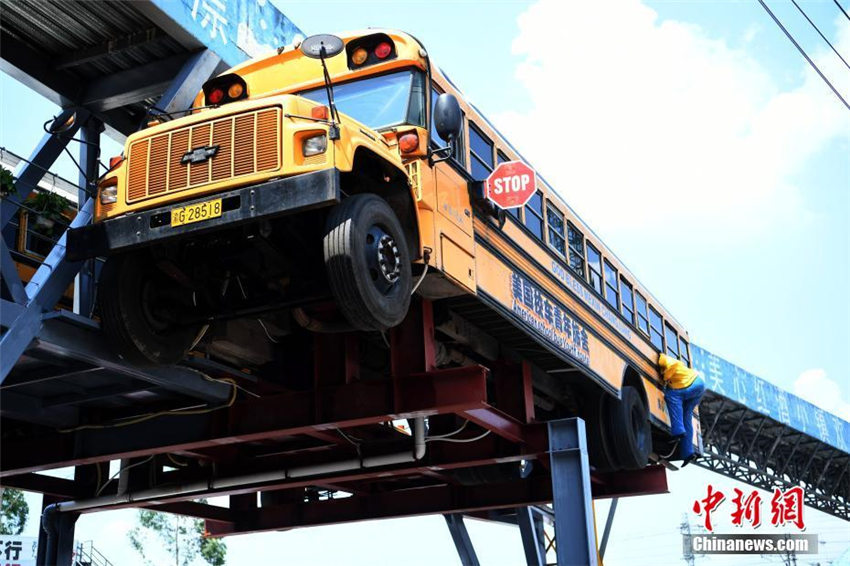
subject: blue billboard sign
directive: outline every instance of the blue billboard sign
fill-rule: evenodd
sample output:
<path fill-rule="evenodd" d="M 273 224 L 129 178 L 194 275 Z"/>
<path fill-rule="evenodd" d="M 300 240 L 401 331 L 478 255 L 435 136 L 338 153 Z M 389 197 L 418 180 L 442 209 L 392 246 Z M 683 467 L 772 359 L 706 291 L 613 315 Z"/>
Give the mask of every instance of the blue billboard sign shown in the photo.
<path fill-rule="evenodd" d="M 248 59 L 273 53 L 277 48 L 290 44 L 304 37 L 300 29 L 268 0 L 151 0 L 152 4 L 192 35 L 201 43 L 219 55 L 231 67 Z"/>
<path fill-rule="evenodd" d="M 707 388 L 720 395 L 820 440 L 834 447 L 846 452 L 850 438 L 850 422 L 821 409 L 802 399 L 691 343 L 691 350 L 694 367 L 704 376 Z"/>

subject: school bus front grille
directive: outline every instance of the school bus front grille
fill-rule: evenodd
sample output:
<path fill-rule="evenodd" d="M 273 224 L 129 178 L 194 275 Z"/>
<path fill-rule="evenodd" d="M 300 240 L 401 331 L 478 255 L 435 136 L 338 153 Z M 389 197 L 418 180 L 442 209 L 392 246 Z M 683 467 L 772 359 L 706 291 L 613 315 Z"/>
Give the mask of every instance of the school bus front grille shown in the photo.
<path fill-rule="evenodd" d="M 194 188 L 231 178 L 278 170 L 281 165 L 280 131 L 281 123 L 281 108 L 271 107 L 193 125 L 134 142 L 128 151 L 128 181 L 127 202 L 131 203 L 160 195 Z M 217 147 L 215 156 L 201 163 L 182 163 L 183 156 L 194 149 Z"/>

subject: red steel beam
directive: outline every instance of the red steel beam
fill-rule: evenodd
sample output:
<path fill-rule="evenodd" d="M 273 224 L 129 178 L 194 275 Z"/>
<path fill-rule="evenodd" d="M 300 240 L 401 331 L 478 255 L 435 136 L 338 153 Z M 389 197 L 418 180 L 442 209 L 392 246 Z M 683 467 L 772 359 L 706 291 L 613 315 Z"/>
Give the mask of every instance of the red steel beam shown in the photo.
<path fill-rule="evenodd" d="M 429 454 L 424 461 L 391 467 L 360 469 L 317 477 L 302 478 L 297 480 L 279 480 L 262 484 L 252 483 L 224 489 L 209 490 L 203 493 L 196 492 L 181 494 L 159 496 L 149 504 L 161 504 L 179 501 L 193 500 L 198 498 L 228 495 L 232 496 L 263 491 L 298 489 L 322 484 L 343 485 L 354 482 L 380 482 L 386 480 L 425 475 L 432 471 L 444 473 L 454 469 L 544 457 L 547 449 L 547 443 L 532 442 L 521 447 L 514 446 L 510 453 L 500 449 L 500 443 L 505 442 L 497 438 L 485 438 L 470 444 L 429 444 Z M 142 503 L 137 501 L 86 509 L 83 513 L 117 509 L 138 507 Z M 257 473 L 264 470 L 255 468 L 241 470 L 237 473 Z M 530 431 L 529 438 L 537 440 L 546 436 Z M 545 425 L 530 425 L 535 429 L 545 430 Z M 276 466 L 265 471 L 280 471 L 280 467 Z M 184 482 L 190 483 L 192 478 L 183 478 Z"/>
<path fill-rule="evenodd" d="M 337 524 L 353 521 L 445 513 L 461 513 L 548 503 L 552 499 L 551 482 L 547 477 L 533 479 L 504 484 L 463 487 L 442 485 L 315 502 L 281 505 L 238 514 L 232 529 L 220 523 L 207 524 L 211 536 L 222 536 L 310 526 Z"/>
<path fill-rule="evenodd" d="M 487 407 L 486 382 L 487 369 L 479 365 L 430 372 L 404 379 L 357 383 L 325 388 L 320 393 L 322 418 L 316 419 L 314 391 L 298 392 L 238 402 L 231 408 L 202 415 L 167 416 L 119 428 L 87 429 L 71 433 L 50 433 L 29 439 L 4 441 L 0 447 L 0 477 L 55 468 L 117 459 L 196 450 L 211 447 L 272 439 L 335 429 L 377 424 L 400 418 L 462 412 Z"/>
<path fill-rule="evenodd" d="M 662 494 L 669 492 L 665 467 L 658 465 L 653 465 L 640 470 L 623 471 L 592 475 L 592 490 L 594 498 L 602 499 L 607 498 Z"/>

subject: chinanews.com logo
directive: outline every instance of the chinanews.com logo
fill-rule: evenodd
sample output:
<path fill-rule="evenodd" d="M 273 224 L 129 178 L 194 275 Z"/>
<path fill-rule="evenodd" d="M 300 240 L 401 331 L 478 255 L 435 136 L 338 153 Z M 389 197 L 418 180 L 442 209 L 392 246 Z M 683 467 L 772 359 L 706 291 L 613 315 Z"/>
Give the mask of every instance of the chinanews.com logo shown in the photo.
<path fill-rule="evenodd" d="M 804 508 L 805 492 L 799 485 L 785 490 L 775 488 L 770 499 L 767 514 L 763 516 L 762 509 L 765 504 L 760 493 L 755 490 L 746 493 L 736 487 L 730 505 L 723 505 L 728 501 L 725 493 L 708 484 L 705 497 L 694 501 L 691 512 L 703 519 L 704 533 L 684 533 L 683 538 L 684 551 L 694 554 L 786 554 L 790 552 L 801 554 L 816 554 L 818 550 L 818 537 L 814 534 L 802 534 L 805 529 Z M 722 513 L 728 511 L 733 526 L 757 529 L 769 522 L 773 528 L 793 527 L 801 534 L 772 534 L 766 533 L 755 534 L 715 533 L 712 519 L 715 513 Z"/>

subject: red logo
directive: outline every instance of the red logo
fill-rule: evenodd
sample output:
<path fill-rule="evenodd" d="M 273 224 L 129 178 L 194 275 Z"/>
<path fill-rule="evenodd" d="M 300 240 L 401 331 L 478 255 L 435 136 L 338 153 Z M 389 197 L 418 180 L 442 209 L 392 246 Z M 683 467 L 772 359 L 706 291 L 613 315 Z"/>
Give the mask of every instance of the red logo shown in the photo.
<path fill-rule="evenodd" d="M 698 515 L 705 513 L 705 527 L 709 532 L 713 532 L 713 526 L 711 520 L 711 513 L 725 500 L 725 495 L 720 491 L 715 491 L 713 485 L 709 484 L 707 488 L 707 496 L 703 499 L 695 501 L 693 505 L 693 511 Z"/>
<path fill-rule="evenodd" d="M 510 161 L 499 164 L 493 172 L 485 179 L 486 196 L 498 206 L 503 209 L 523 207 L 536 191 L 536 176 L 533 169 L 521 161 Z"/>
<path fill-rule="evenodd" d="M 777 487 L 774 491 L 771 500 L 771 524 L 775 527 L 781 527 L 791 523 L 801 530 L 806 529 L 803 516 L 804 498 L 804 492 L 801 487 L 796 486 L 783 491 Z M 735 507 L 731 514 L 732 524 L 736 526 L 743 526 L 745 520 L 755 529 L 761 525 L 761 497 L 755 489 L 746 495 L 742 490 L 734 488 L 735 496 L 732 501 Z M 704 516 L 705 527 L 709 532 L 713 532 L 712 513 L 726 500 L 723 491 L 715 490 L 713 484 L 708 484 L 706 498 L 694 501 L 692 509 L 695 514 Z"/>
<path fill-rule="evenodd" d="M 775 526 L 783 526 L 787 523 L 795 524 L 799 530 L 805 529 L 805 525 L 803 517 L 803 503 L 804 493 L 801 487 L 797 486 L 789 489 L 784 492 L 777 488 L 775 489 L 771 502 L 771 523 Z"/>
<path fill-rule="evenodd" d="M 745 519 L 753 528 L 759 527 L 761 523 L 760 511 L 761 503 L 761 498 L 757 491 L 753 490 L 745 498 L 743 491 L 737 488 L 734 488 L 736 495 L 732 500 L 736 508 L 732 513 L 732 524 L 736 526 L 742 526 Z"/>

